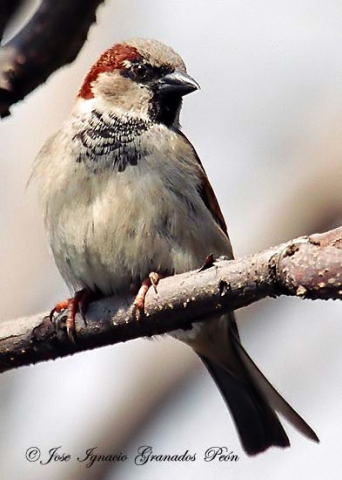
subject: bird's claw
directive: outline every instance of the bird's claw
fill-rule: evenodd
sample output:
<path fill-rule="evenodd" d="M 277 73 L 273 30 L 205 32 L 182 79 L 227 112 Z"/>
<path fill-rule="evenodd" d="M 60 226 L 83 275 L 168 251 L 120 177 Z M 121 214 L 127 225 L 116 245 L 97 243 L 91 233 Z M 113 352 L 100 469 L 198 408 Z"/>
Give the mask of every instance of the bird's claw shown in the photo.
<path fill-rule="evenodd" d="M 76 344 L 75 335 L 76 332 L 75 325 L 74 323 L 69 325 L 68 323 L 68 319 L 67 318 L 66 325 L 66 329 L 67 335 L 70 341 L 74 344 Z"/>
<path fill-rule="evenodd" d="M 133 306 L 132 313 L 133 318 L 138 322 L 140 322 L 144 314 L 144 307 L 139 305 L 134 304 Z"/>
<path fill-rule="evenodd" d="M 162 278 L 160 274 L 156 272 L 151 272 L 149 275 L 149 279 L 151 284 L 153 287 L 156 294 L 158 293 L 157 286 L 161 278 Z"/>
<path fill-rule="evenodd" d="M 215 259 L 215 258 L 214 254 L 210 253 L 205 259 L 203 264 L 198 271 L 200 272 L 210 268 L 214 265 Z"/>
<path fill-rule="evenodd" d="M 79 310 L 86 325 L 86 321 L 85 314 L 90 300 L 92 296 L 90 292 L 84 289 L 75 293 L 74 297 L 68 299 L 59 303 L 51 310 L 50 315 L 50 320 L 58 327 L 62 319 L 54 314 L 59 313 L 65 310 L 66 314 L 65 326 L 68 338 L 72 343 L 76 343 L 76 325 L 75 320 L 77 311 Z M 63 320 L 64 320 L 65 316 L 62 316 Z"/>
<path fill-rule="evenodd" d="M 140 321 L 144 314 L 145 298 L 150 286 L 153 286 L 155 293 L 158 293 L 157 288 L 159 281 L 163 277 L 159 273 L 151 272 L 148 277 L 143 280 L 134 301 L 132 314 L 134 318 L 138 321 Z"/>

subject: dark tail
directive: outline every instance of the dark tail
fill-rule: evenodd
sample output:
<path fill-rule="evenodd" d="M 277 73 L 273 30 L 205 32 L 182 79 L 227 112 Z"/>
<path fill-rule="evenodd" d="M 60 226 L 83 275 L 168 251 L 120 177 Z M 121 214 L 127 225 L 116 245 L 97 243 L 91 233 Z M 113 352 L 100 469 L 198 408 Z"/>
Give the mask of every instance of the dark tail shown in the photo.
<path fill-rule="evenodd" d="M 268 381 L 257 367 L 243 348 L 240 342 L 233 322 L 229 335 L 232 350 L 227 357 L 227 364 L 218 364 L 201 355 L 200 356 L 216 383 L 231 413 L 238 431 L 242 445 L 247 454 L 252 455 L 262 452 L 272 446 L 286 447 L 291 444 L 274 410 L 278 411 L 300 431 L 310 439 L 319 442 L 318 438 L 311 428 L 280 395 Z M 234 372 L 231 365 L 232 354 L 236 358 Z"/>
<path fill-rule="evenodd" d="M 247 454 L 252 455 L 259 453 L 274 445 L 275 446 L 286 447 L 290 445 L 289 440 L 281 424 L 276 415 L 252 384 L 234 376 L 222 368 L 201 357 L 203 361 L 216 383 L 232 415 L 239 434 L 242 445 Z"/>

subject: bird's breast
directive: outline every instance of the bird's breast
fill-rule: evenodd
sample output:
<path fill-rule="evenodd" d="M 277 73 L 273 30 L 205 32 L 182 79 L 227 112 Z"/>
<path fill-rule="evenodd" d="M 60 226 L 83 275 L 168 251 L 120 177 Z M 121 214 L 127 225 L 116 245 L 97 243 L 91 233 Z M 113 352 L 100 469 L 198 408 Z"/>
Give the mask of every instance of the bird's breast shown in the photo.
<path fill-rule="evenodd" d="M 59 185 L 49 195 L 47 204 L 46 217 L 51 246 L 59 269 L 66 282 L 74 289 L 82 288 L 97 289 L 106 295 L 127 289 L 132 282 L 139 282 L 152 271 L 168 274 L 183 272 L 200 266 L 208 254 L 229 254 L 229 241 L 217 225 L 198 193 L 199 179 L 195 169 L 182 157 L 176 157 L 173 162 L 166 156 L 161 157 L 159 153 L 152 152 L 139 160 L 136 165 L 129 165 L 121 172 L 108 169 L 95 173 L 89 171 L 84 164 L 78 163 L 68 175 L 61 176 Z"/>

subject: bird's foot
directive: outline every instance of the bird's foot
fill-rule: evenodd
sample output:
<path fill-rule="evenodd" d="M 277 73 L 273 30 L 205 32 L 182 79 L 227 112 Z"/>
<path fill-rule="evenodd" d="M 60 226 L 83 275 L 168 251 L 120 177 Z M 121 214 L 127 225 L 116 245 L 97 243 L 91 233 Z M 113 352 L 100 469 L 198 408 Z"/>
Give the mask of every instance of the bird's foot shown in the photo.
<path fill-rule="evenodd" d="M 54 322 L 54 314 L 66 310 L 66 318 L 65 325 L 68 337 L 75 344 L 75 319 L 77 311 L 79 310 L 86 325 L 86 320 L 85 316 L 89 303 L 93 299 L 93 295 L 88 289 L 83 289 L 76 292 L 74 296 L 68 299 L 58 303 L 56 305 L 50 312 L 50 320 Z"/>
<path fill-rule="evenodd" d="M 148 277 L 143 280 L 139 289 L 136 295 L 133 306 L 133 315 L 135 319 L 139 321 L 143 315 L 144 311 L 145 302 L 146 294 L 152 285 L 156 293 L 158 293 L 157 286 L 162 276 L 161 274 L 155 272 L 151 272 Z"/>
<path fill-rule="evenodd" d="M 202 266 L 200 267 L 199 272 L 200 272 L 212 267 L 213 266 L 216 259 L 214 255 L 214 254 L 211 253 L 206 257 Z"/>

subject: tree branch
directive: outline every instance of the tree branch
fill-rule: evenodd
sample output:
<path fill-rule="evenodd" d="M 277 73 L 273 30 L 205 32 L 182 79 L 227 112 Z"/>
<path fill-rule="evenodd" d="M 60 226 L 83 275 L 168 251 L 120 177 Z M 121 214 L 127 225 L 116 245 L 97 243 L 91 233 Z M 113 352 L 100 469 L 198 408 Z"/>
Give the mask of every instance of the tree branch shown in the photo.
<path fill-rule="evenodd" d="M 10 114 L 9 109 L 11 105 L 22 99 L 44 81 L 56 70 L 62 66 L 73 61 L 86 40 L 88 31 L 92 23 L 96 20 L 95 14 L 97 7 L 105 0 L 42 0 L 41 5 L 29 21 L 16 36 L 0 49 L 0 116 L 4 117 Z"/>
<path fill-rule="evenodd" d="M 205 320 L 208 315 L 241 308 L 263 298 L 289 295 L 312 299 L 342 299 L 342 227 L 327 232 L 299 238 L 250 256 L 232 261 L 220 259 L 211 267 L 201 271 L 194 271 L 169 277 L 160 281 L 157 295 L 151 288 L 146 296 L 145 314 L 139 322 L 132 315 L 132 297 L 109 297 L 92 303 L 87 312 L 86 325 L 79 314 L 76 319 L 76 343 L 72 344 L 61 327 L 63 312 L 58 326 L 51 322 L 48 316 L 42 314 L 0 323 L 0 372 L 24 365 L 68 355 L 76 352 L 146 336 L 161 334 L 179 328 L 191 328 L 191 322 Z"/>

